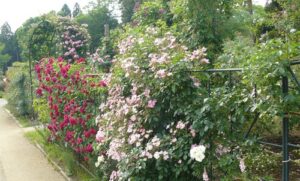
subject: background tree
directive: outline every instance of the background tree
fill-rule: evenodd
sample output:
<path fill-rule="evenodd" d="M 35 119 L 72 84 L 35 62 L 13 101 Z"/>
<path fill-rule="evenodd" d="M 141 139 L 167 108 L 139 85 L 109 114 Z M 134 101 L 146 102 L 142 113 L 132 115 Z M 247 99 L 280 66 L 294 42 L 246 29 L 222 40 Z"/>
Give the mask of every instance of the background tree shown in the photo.
<path fill-rule="evenodd" d="M 82 11 L 79 4 L 76 2 L 74 6 L 72 14 L 74 18 L 81 14 L 82 12 Z"/>
<path fill-rule="evenodd" d="M 122 22 L 125 23 L 131 21 L 131 17 L 133 16 L 134 11 L 133 11 L 135 3 L 135 0 L 119 0 L 121 6 L 122 16 Z"/>
<path fill-rule="evenodd" d="M 12 31 L 10 26 L 7 22 L 3 24 L 0 29 L 1 33 L 0 34 L 0 42 L 2 42 L 5 46 L 3 53 L 7 54 L 11 57 L 10 58 L 8 62 L 8 66 L 9 66 L 13 63 L 11 62 L 17 61 L 20 59 L 19 52 L 19 46 L 17 42 L 15 34 Z"/>
<path fill-rule="evenodd" d="M 97 6 L 90 10 L 89 10 L 87 14 L 82 14 L 76 18 L 79 23 L 88 25 L 88 31 L 91 37 L 90 51 L 93 52 L 100 46 L 101 39 L 104 37 L 104 25 L 107 24 L 109 25 L 111 29 L 115 28 L 116 27 L 118 23 L 116 19 L 112 17 L 107 7 L 103 6 Z"/>
<path fill-rule="evenodd" d="M 29 51 L 29 47 L 28 47 L 30 40 L 30 38 L 34 30 L 34 29 L 42 19 L 41 15 L 40 17 L 36 17 L 28 19 L 21 27 L 16 30 L 15 34 L 17 43 L 18 43 L 19 47 L 20 54 L 21 60 L 28 60 Z"/>
<path fill-rule="evenodd" d="M 222 45 L 223 41 L 227 38 L 233 38 L 236 32 L 240 32 L 244 25 L 250 22 L 249 19 L 249 14 L 242 5 L 240 1 L 232 0 L 217 0 L 213 1 L 199 0 L 176 0 L 171 2 L 171 11 L 173 15 L 174 22 L 176 25 L 177 30 L 181 35 L 181 39 L 186 42 L 189 47 L 193 49 L 199 46 L 204 46 L 208 48 L 208 58 L 212 60 L 216 58 L 218 54 L 222 52 Z M 239 25 L 238 23 L 242 23 Z"/>
<path fill-rule="evenodd" d="M 62 8 L 58 13 L 58 15 L 65 17 L 71 17 L 72 15 L 71 11 L 68 5 L 66 4 L 64 4 Z"/>
<path fill-rule="evenodd" d="M 1 74 L 3 74 L 7 67 L 7 64 L 10 58 L 11 58 L 8 54 L 4 54 L 3 51 L 5 47 L 5 45 L 1 43 L 0 44 L 0 64 Z"/>
<path fill-rule="evenodd" d="M 253 4 L 252 0 L 247 0 L 248 10 L 250 14 L 253 14 Z"/>

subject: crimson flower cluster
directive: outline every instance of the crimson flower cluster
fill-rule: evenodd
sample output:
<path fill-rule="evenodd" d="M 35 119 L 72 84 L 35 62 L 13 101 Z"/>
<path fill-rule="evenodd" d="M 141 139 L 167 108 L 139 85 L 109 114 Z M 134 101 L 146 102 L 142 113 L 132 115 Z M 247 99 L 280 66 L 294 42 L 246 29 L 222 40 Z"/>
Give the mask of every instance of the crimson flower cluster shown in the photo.
<path fill-rule="evenodd" d="M 61 58 L 56 59 L 50 58 L 48 59 L 42 59 L 39 63 L 35 65 L 35 69 L 39 82 L 39 87 L 37 88 L 36 93 L 39 98 L 46 99 L 50 112 L 49 116 L 51 119 L 48 125 L 48 128 L 51 133 L 50 140 L 54 141 L 58 141 L 68 146 L 80 154 L 86 156 L 94 151 L 92 145 L 95 140 L 96 130 L 97 129 L 95 121 L 97 104 L 93 92 L 103 89 L 107 86 L 105 81 L 91 76 L 85 75 L 85 60 L 81 58 L 77 60 L 74 64 L 67 63 Z"/>

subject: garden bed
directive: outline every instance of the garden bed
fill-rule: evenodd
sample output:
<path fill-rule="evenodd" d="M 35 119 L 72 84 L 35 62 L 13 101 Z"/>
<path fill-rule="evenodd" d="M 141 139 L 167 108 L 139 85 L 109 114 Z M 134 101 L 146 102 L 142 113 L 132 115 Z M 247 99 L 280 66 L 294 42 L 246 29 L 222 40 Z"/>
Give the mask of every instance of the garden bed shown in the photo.
<path fill-rule="evenodd" d="M 30 141 L 34 143 L 40 147 L 39 149 L 42 149 L 50 161 L 50 162 L 54 162 L 57 166 L 61 168 L 64 175 L 68 177 L 68 180 L 77 181 L 95 181 L 98 179 L 96 178 L 95 178 L 89 173 L 85 170 L 82 167 L 76 160 L 77 160 L 75 155 L 74 155 L 72 151 L 62 147 L 61 146 L 56 144 L 52 144 L 47 141 L 44 136 L 45 135 L 50 134 L 46 131 L 44 130 L 41 130 L 37 131 L 33 131 L 25 133 L 25 135 Z"/>
<path fill-rule="evenodd" d="M 300 179 L 300 149 L 291 147 L 289 147 L 289 153 L 291 161 L 290 164 L 290 179 L 294 181 L 299 181 Z M 269 146 L 265 146 L 266 150 L 267 150 L 274 155 L 274 159 L 276 156 L 278 159 L 276 169 L 275 167 L 276 172 L 274 172 L 274 178 L 276 178 L 276 180 L 281 180 L 281 169 L 282 149 L 279 147 Z M 289 143 L 299 145 L 300 141 L 300 132 L 298 131 L 294 131 L 290 134 L 289 139 Z M 282 139 L 280 135 L 276 135 L 278 136 L 267 137 L 263 140 L 270 143 L 278 144 L 278 145 L 282 144 Z"/>

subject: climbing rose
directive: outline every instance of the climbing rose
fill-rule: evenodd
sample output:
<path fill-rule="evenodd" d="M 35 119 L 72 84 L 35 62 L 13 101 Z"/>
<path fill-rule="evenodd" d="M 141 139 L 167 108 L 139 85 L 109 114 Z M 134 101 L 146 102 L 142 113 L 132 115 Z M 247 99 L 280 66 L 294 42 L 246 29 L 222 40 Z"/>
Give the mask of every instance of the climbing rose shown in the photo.
<path fill-rule="evenodd" d="M 157 101 L 155 100 L 149 100 L 148 103 L 148 108 L 154 108 L 156 104 Z"/>
<path fill-rule="evenodd" d="M 184 129 L 186 125 L 184 125 L 186 124 L 181 121 L 179 121 L 176 126 L 177 129 Z"/>
<path fill-rule="evenodd" d="M 36 90 L 36 94 L 39 96 L 43 96 L 43 93 L 41 88 L 39 88 Z"/>
<path fill-rule="evenodd" d="M 197 145 L 199 146 L 192 146 L 191 150 L 190 151 L 190 156 L 193 160 L 194 159 L 199 162 L 203 162 L 202 161 L 205 157 L 205 153 L 206 147 L 202 145 Z"/>
<path fill-rule="evenodd" d="M 204 170 L 202 177 L 203 175 L 203 181 L 209 181 L 209 178 L 205 167 Z"/>
<path fill-rule="evenodd" d="M 240 161 L 239 165 L 241 172 L 244 173 L 246 168 L 244 161 L 244 159 L 239 159 L 239 163 Z"/>
<path fill-rule="evenodd" d="M 103 142 L 105 138 L 105 133 L 103 131 L 99 130 L 96 135 L 96 141 L 99 142 Z"/>

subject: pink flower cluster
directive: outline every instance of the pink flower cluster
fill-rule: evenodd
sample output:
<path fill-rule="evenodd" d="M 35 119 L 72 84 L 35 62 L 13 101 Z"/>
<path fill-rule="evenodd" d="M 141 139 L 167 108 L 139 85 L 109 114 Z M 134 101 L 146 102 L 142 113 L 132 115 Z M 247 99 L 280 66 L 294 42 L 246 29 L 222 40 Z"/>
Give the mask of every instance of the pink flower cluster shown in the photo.
<path fill-rule="evenodd" d="M 163 38 L 157 28 L 149 27 L 146 31 L 150 37 L 143 37 L 131 35 L 121 41 L 119 45 L 119 54 L 114 62 L 114 69 L 117 75 L 114 75 L 110 85 L 106 102 L 100 106 L 100 114 L 96 119 L 99 129 L 96 136 L 97 146 L 100 160 L 106 160 L 107 165 L 111 162 L 115 163 L 113 167 L 118 170 L 111 173 L 111 180 L 118 179 L 127 168 L 122 170 L 121 167 L 125 164 L 140 168 L 138 164 L 159 161 L 161 163 L 175 161 L 176 164 L 186 164 L 184 157 L 189 155 L 177 155 L 174 150 L 183 148 L 179 144 L 183 136 L 189 143 L 196 139 L 197 131 L 192 128 L 191 122 L 188 122 L 182 114 L 182 118 L 177 117 L 177 112 L 173 108 L 181 105 L 171 106 L 167 106 L 170 99 L 165 99 L 163 95 L 174 95 L 169 92 L 172 91 L 176 92 L 176 86 L 174 91 L 171 83 L 176 84 L 175 80 L 178 79 L 174 71 L 202 65 L 200 64 L 209 63 L 204 59 L 206 50 L 203 48 L 190 53 L 186 47 L 179 44 L 171 33 L 165 33 Z M 191 77 L 188 81 L 196 87 L 200 87 L 200 83 L 195 77 Z"/>
<path fill-rule="evenodd" d="M 62 26 L 62 33 L 61 37 L 63 52 L 63 57 L 70 62 L 78 59 L 85 53 L 87 46 L 89 37 L 86 28 L 81 26 L 80 25 L 69 22 L 67 20 L 63 20 L 65 24 L 63 25 Z"/>

